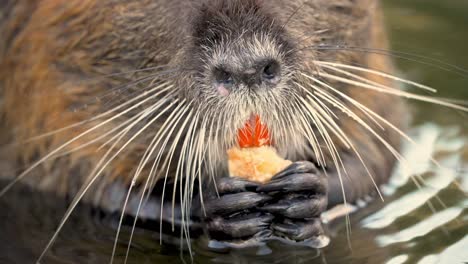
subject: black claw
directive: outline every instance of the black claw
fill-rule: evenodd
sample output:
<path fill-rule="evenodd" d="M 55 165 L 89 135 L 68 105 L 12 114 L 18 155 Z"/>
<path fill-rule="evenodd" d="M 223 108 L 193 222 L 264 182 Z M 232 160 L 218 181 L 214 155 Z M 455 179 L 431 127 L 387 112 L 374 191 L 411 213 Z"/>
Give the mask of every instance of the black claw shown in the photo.
<path fill-rule="evenodd" d="M 251 237 L 255 235 L 256 240 L 260 238 L 259 236 L 265 237 L 271 235 L 271 231 L 266 231 L 269 227 L 273 219 L 273 215 L 267 214 L 253 213 L 255 214 L 242 215 L 235 217 L 226 219 L 219 217 L 213 219 L 207 226 L 208 231 L 213 238 L 217 239 L 230 240 L 234 239 Z"/>
<path fill-rule="evenodd" d="M 248 209 L 253 208 L 271 199 L 271 197 L 267 195 L 260 194 L 252 192 L 243 192 L 241 193 L 229 194 L 219 197 L 214 197 L 210 200 L 205 200 L 205 206 L 206 212 L 208 216 L 219 215 L 227 215 Z"/>
<path fill-rule="evenodd" d="M 217 180 L 217 188 L 219 193 L 221 194 L 232 193 L 250 191 L 255 191 L 256 187 L 260 186 L 259 185 L 258 183 L 249 181 L 244 179 L 233 177 L 224 177 Z"/>
<path fill-rule="evenodd" d="M 263 241 L 272 236 L 273 235 L 273 231 L 269 229 L 265 229 L 255 234 L 252 238 L 252 240 L 259 241 Z M 270 221 L 269 219 L 270 225 L 273 218 L 273 216 Z M 269 228 L 269 225 L 268 226 Z"/>
<path fill-rule="evenodd" d="M 298 174 L 290 174 L 286 176 L 279 178 L 275 178 L 271 181 L 264 185 L 257 187 L 257 192 L 271 192 L 275 191 L 290 192 L 311 191 L 316 194 L 325 194 L 327 191 L 327 181 L 325 177 L 319 174 L 305 173 Z"/>
<path fill-rule="evenodd" d="M 306 161 L 298 161 L 293 163 L 287 167 L 282 171 L 276 174 L 272 179 L 278 179 L 291 174 L 295 174 L 308 173 L 317 174 L 318 171 L 316 167 L 312 162 Z"/>
<path fill-rule="evenodd" d="M 326 209 L 327 205 L 327 197 L 325 196 L 300 197 L 296 197 L 292 196 L 292 197 L 281 200 L 275 204 L 270 204 L 262 207 L 262 209 L 268 212 L 276 215 L 280 215 L 289 218 L 300 219 L 317 217 Z"/>
<path fill-rule="evenodd" d="M 275 223 L 271 225 L 272 229 L 274 230 L 274 234 L 285 237 L 289 239 L 297 241 L 301 241 L 309 239 L 324 234 L 323 228 L 319 218 L 314 218 L 307 221 L 292 221 L 288 219 L 281 223 Z"/>

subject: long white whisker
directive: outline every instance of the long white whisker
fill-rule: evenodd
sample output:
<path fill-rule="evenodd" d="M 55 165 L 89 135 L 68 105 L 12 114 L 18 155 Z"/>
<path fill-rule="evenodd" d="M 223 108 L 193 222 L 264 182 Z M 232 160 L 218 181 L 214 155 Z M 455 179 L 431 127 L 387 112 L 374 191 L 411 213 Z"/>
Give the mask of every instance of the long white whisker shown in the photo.
<path fill-rule="evenodd" d="M 468 108 L 441 100 L 442 99 L 436 99 L 428 96 L 424 96 L 410 93 L 405 91 L 397 90 L 386 89 L 363 83 L 351 80 L 330 74 L 322 72 L 320 76 L 324 77 L 359 87 L 376 91 L 389 94 L 407 98 L 443 106 L 454 109 L 460 110 L 468 113 Z"/>
<path fill-rule="evenodd" d="M 412 144 L 417 145 L 415 141 L 400 129 L 384 118 L 367 107 L 352 98 L 329 85 L 323 82 L 316 78 L 303 74 L 305 76 L 315 82 L 326 88 L 331 90 L 360 109 L 360 110 L 369 114 L 373 116 L 392 129 L 405 139 Z M 432 161 L 436 166 L 441 167 L 440 163 L 430 156 L 431 163 Z M 320 93 L 325 92 L 319 89 L 316 89 Z"/>
<path fill-rule="evenodd" d="M 162 98 L 158 98 L 158 102 L 147 109 L 143 110 L 143 112 L 150 110 L 154 112 L 165 104 L 173 98 L 172 96 L 175 94 L 171 93 L 166 96 Z M 99 146 L 98 149 L 99 150 L 105 147 L 111 143 L 115 138 L 119 136 L 119 134 L 125 133 L 129 130 L 133 128 L 135 126 L 128 126 L 127 128 L 122 131 L 121 131 Z M 140 121 L 142 120 L 138 118 L 139 122 Z"/>
<path fill-rule="evenodd" d="M 366 172 L 370 178 L 381 200 L 384 201 L 383 195 L 381 193 L 371 173 L 363 159 L 360 153 L 352 143 L 351 147 L 353 151 L 356 155 L 363 166 Z M 353 112 L 343 105 L 337 105 L 335 106 L 348 114 L 354 119 L 358 121 L 359 123 L 364 121 L 358 117 Z M 321 96 L 321 94 L 318 94 L 319 97 L 328 102 L 329 102 L 327 97 Z"/>
<path fill-rule="evenodd" d="M 110 135 L 124 127 L 125 127 L 132 122 L 137 119 L 142 115 L 144 115 L 147 113 L 145 110 L 141 112 L 126 120 L 107 132 L 96 138 L 88 142 L 82 144 L 74 148 L 64 152 L 59 153 L 51 158 L 56 158 L 70 154 L 85 148 L 95 143 L 100 141 Z M 116 136 L 112 137 L 112 141 L 116 138 L 114 137 Z M 122 133 L 118 133 L 119 136 Z"/>
<path fill-rule="evenodd" d="M 325 168 L 327 167 L 326 162 L 326 160 L 321 148 L 318 140 L 311 126 L 310 122 L 307 122 L 307 119 L 304 114 L 303 111 L 297 111 L 300 115 L 300 120 L 302 124 L 302 132 L 306 137 L 309 141 L 313 149 L 314 154 L 317 158 L 317 162 L 319 166 Z M 293 101 L 298 109 L 302 109 L 302 108 L 297 100 Z M 314 119 L 312 121 L 315 123 Z"/>
<path fill-rule="evenodd" d="M 382 195 L 373 177 L 363 159 L 359 152 L 351 142 L 351 141 L 341 129 L 335 123 L 330 125 L 334 127 L 330 130 L 335 131 L 341 134 L 345 137 L 348 142 L 350 142 L 350 146 L 362 164 L 367 173 L 370 178 L 382 201 L 384 200 Z M 330 101 L 329 97 L 321 96 L 325 92 L 312 85 L 310 85 L 314 90 L 322 92 L 316 94 L 326 101 L 332 104 L 336 107 L 344 112 L 362 125 L 368 127 L 363 120 L 345 106 L 339 102 L 335 101 Z M 301 86 L 298 86 L 306 90 L 309 95 L 314 95 L 310 91 Z M 331 87 L 330 89 L 335 89 Z M 321 100 L 316 99 L 319 101 Z"/>
<path fill-rule="evenodd" d="M 183 193 L 187 196 L 189 191 L 187 184 L 191 181 L 191 177 L 194 177 L 194 173 L 192 169 L 196 161 L 195 148 L 194 144 L 196 136 L 198 136 L 196 128 L 198 125 L 201 112 L 202 111 L 198 110 L 192 122 L 191 128 L 190 126 L 191 133 L 186 135 L 186 139 L 188 144 L 188 152 L 187 157 L 190 158 L 186 160 L 185 169 L 186 178 L 185 191 L 182 190 L 182 175 L 180 179 L 181 181 L 180 189 L 180 193 L 181 197 L 180 198 L 183 204 L 182 206 L 188 206 L 188 202 L 186 201 L 185 197 L 182 197 Z M 175 196 L 175 186 L 174 191 L 172 199 L 174 204 Z M 182 210 L 183 213 L 186 210 Z"/>
<path fill-rule="evenodd" d="M 317 116 L 328 117 L 327 119 L 331 122 L 335 123 L 332 117 L 328 115 L 326 111 L 316 102 L 319 101 L 316 96 L 312 93 L 306 88 L 300 84 L 298 83 L 295 84 L 298 86 L 308 93 L 307 97 L 311 98 L 310 103 L 312 103 L 317 106 L 316 107 L 317 111 L 323 112 L 322 113 L 322 115 L 319 115 Z M 349 141 L 342 135 L 345 133 L 341 133 L 336 135 L 345 146 L 346 148 L 350 148 L 350 146 Z M 306 102 L 303 98 L 300 98 L 303 103 Z M 308 104 L 312 109 L 313 107 Z"/>
<path fill-rule="evenodd" d="M 331 66 L 335 67 L 331 69 L 341 68 L 345 68 L 358 71 L 370 73 L 379 76 L 404 83 L 425 90 L 432 92 L 437 92 L 437 90 L 431 87 L 412 81 L 397 77 L 397 76 L 392 75 L 379 71 L 361 67 L 350 65 L 338 63 L 322 61 L 314 60 L 313 62 L 323 67 L 327 66 Z"/>
<path fill-rule="evenodd" d="M 346 207 L 347 203 L 346 194 L 344 188 L 344 184 L 341 172 L 340 165 L 346 175 L 346 169 L 343 163 L 339 153 L 336 147 L 327 130 L 323 125 L 322 122 L 327 126 L 330 127 L 329 122 L 336 124 L 332 118 L 330 117 L 327 118 L 322 116 L 328 114 L 322 109 L 312 100 L 308 101 L 298 96 L 296 96 L 303 104 L 309 111 L 305 111 L 307 114 L 312 115 L 316 122 L 317 127 L 323 138 L 324 139 L 336 169 L 338 179 L 340 183 L 343 199 L 345 205 Z M 351 226 L 350 222 L 349 215 L 346 215 L 346 226 L 348 241 L 350 236 L 351 230 Z M 338 132 L 331 128 L 331 130 L 336 136 Z M 309 102 L 315 105 L 315 108 L 309 104 Z M 337 131 L 342 131 L 339 127 Z M 319 113 L 315 110 L 316 109 L 321 112 Z M 325 174 L 326 174 L 326 170 L 323 170 Z M 347 143 L 352 145 L 352 142 Z"/>
<path fill-rule="evenodd" d="M 186 198 L 188 202 L 187 213 L 186 221 L 190 221 L 191 210 L 190 212 L 193 196 L 193 191 L 195 186 L 195 180 L 198 178 L 199 195 L 201 207 L 204 214 L 206 211 L 204 203 L 203 195 L 202 180 L 202 176 L 201 172 L 204 159 L 207 151 L 205 141 L 206 126 L 208 118 L 212 115 L 205 115 L 198 133 L 198 142 L 197 146 L 198 166 L 197 171 L 194 175 L 194 176 L 191 180 L 190 184 L 187 185 L 191 188 L 189 194 Z M 188 234 L 188 239 L 190 243 L 190 237 Z M 188 227 L 187 229 L 188 233 L 190 230 Z"/>
<path fill-rule="evenodd" d="M 359 123 L 367 130 L 373 134 L 380 142 L 384 144 L 384 145 L 400 163 L 405 164 L 406 160 L 385 140 L 382 138 L 360 118 L 345 106 L 341 105 L 342 106 L 337 106 L 344 111 L 348 112 L 349 115 Z M 414 143 L 408 136 L 389 122 L 377 114 L 361 104 L 358 104 L 362 106 L 361 110 L 363 111 L 367 110 L 371 114 L 372 114 L 381 120 L 385 121 L 384 123 L 388 125 L 393 128 L 411 142 Z M 307 77 L 325 87 L 337 93 L 354 104 L 354 102 L 358 103 L 354 99 L 350 98 L 329 85 L 313 77 L 307 76 Z M 355 150 L 357 156 L 365 167 L 367 172 L 371 178 L 377 191 L 379 190 L 373 180 L 372 176 L 365 165 L 363 160 L 359 153 Z M 419 188 L 419 184 L 413 179 L 413 180 Z M 315 89 L 321 91 L 312 85 L 311 85 Z M 321 97 L 325 100 L 328 99 L 325 97 Z M 430 207 L 433 208 L 433 207 L 430 203 Z M 382 197 L 379 192 L 382 200 Z"/>
<path fill-rule="evenodd" d="M 107 160 L 105 164 L 101 166 L 100 164 L 104 162 L 104 161 L 124 135 L 118 140 L 114 144 L 101 159 L 98 164 L 90 175 L 95 175 L 92 177 L 88 177 L 90 178 L 87 182 L 80 190 L 73 200 L 71 204 L 68 208 L 66 212 L 54 234 L 50 240 L 41 254 L 37 261 L 39 263 L 53 243 L 56 239 L 59 233 L 63 227 L 65 223 L 78 203 L 107 166 L 115 157 L 119 155 L 122 150 L 129 144 L 130 144 L 132 140 L 138 136 L 136 133 L 131 139 L 127 141 L 127 143 L 122 146 L 112 157 Z M 176 101 L 171 104 L 177 102 L 177 98 Z"/>
<path fill-rule="evenodd" d="M 165 89 L 161 90 L 150 98 L 153 98 L 163 92 L 167 91 L 172 87 L 166 82 L 163 83 L 150 89 L 150 90 L 142 92 L 141 94 L 107 111 L 91 118 L 72 124 L 68 126 L 45 133 L 28 139 L 23 143 L 28 143 L 37 140 L 68 130 L 99 119 L 108 115 L 126 106 L 139 101 L 143 98 L 148 96 L 152 93 L 159 90 L 161 87 Z"/>
<path fill-rule="evenodd" d="M 337 161 L 336 165 L 340 164 L 344 173 L 347 174 L 346 168 L 343 163 L 335 144 L 330 136 L 326 127 L 328 127 L 332 133 L 340 139 L 344 143 L 346 148 L 350 148 L 351 143 L 348 138 L 342 135 L 338 132 L 343 132 L 339 128 L 335 131 L 337 126 L 333 119 L 329 115 L 328 117 L 326 113 L 314 99 L 315 98 L 308 97 L 309 101 L 308 102 L 304 99 L 302 99 L 304 104 L 305 104 L 309 107 L 313 107 L 317 110 L 316 114 L 317 119 L 316 119 L 318 127 L 320 127 L 324 132 L 326 139 L 329 143 L 329 149 L 331 146 L 331 152 L 335 156 Z"/>
<path fill-rule="evenodd" d="M 212 143 L 208 143 L 208 169 L 211 180 L 212 179 L 216 194 L 219 195 L 219 194 L 216 183 L 214 166 L 216 165 L 213 163 L 215 155 L 213 149 L 216 145 L 211 142 Z M 210 121 L 211 119 L 209 133 L 209 139 L 207 140 L 211 141 L 211 136 L 213 136 L 214 130 L 215 119 L 211 116 L 209 117 Z"/>
<path fill-rule="evenodd" d="M 325 73 L 321 73 L 321 75 L 326 77 L 340 81 L 344 83 L 352 84 L 361 87 L 395 95 L 432 103 L 437 104 L 464 111 L 468 111 L 468 108 L 467 108 L 439 100 L 424 96 L 415 95 L 407 92 L 385 89 L 350 80 L 349 80 L 336 76 Z M 405 164 L 406 160 L 389 144 L 372 129 L 365 124 L 365 122 L 360 123 L 365 125 L 364 127 L 374 135 L 396 158 L 401 164 Z M 431 157 L 431 161 L 435 164 L 439 166 L 441 165 Z M 419 188 L 419 184 L 412 178 L 412 179 Z M 417 177 L 424 181 L 419 174 Z M 309 78 L 316 79 L 309 76 L 305 76 Z M 429 201 L 430 207 L 434 207 L 432 206 Z"/>
<path fill-rule="evenodd" d="M 390 127 L 404 138 L 409 142 L 417 146 L 417 143 L 413 140 L 406 134 L 391 123 L 373 111 L 361 104 L 355 100 L 344 94 L 327 84 L 315 78 L 309 77 L 310 78 L 324 87 L 332 90 L 355 105 L 363 111 L 367 111 L 370 114 L 375 116 L 385 124 Z M 392 154 L 403 166 L 408 166 L 405 158 L 395 150 L 391 150 L 389 149 Z M 422 188 L 421 184 L 416 180 L 419 179 L 424 185 L 425 182 L 421 175 L 416 175 L 410 178 L 418 188 Z M 442 166 L 432 157 L 430 157 L 431 162 L 440 168 Z M 429 200 L 428 205 L 433 212 L 436 212 L 435 208 Z M 443 207 L 444 204 L 437 195 L 436 198 L 440 203 Z M 369 130 L 368 128 L 365 129 Z"/>
<path fill-rule="evenodd" d="M 127 261 L 129 253 L 136 224 L 141 207 L 144 197 L 144 193 L 147 189 L 148 185 L 150 181 L 149 180 L 149 176 L 145 183 L 145 185 L 143 189 L 143 193 L 141 196 L 135 217 L 135 219 L 132 227 L 132 231 L 129 240 L 128 244 L 124 263 L 127 263 Z M 147 154 L 145 160 L 141 162 L 136 173 L 135 174 L 133 181 L 135 181 L 140 174 L 144 166 L 148 161 L 152 155 L 157 146 L 155 144 Z M 174 140 L 173 145 L 178 141 L 183 130 L 185 126 L 185 125 L 192 115 L 192 112 L 189 112 L 185 118 L 185 119 L 182 125 L 178 134 Z M 183 115 L 184 111 L 185 112 L 183 108 L 181 111 Z M 188 105 L 186 109 L 190 106 Z"/>
<path fill-rule="evenodd" d="M 156 121 L 168 110 L 175 104 L 179 101 L 176 98 L 173 102 L 160 112 L 153 118 L 147 123 L 128 140 L 107 162 L 106 164 L 108 164 L 129 144 L 145 130 Z M 125 209 L 132 189 L 136 183 L 136 179 L 132 179 L 132 181 L 127 194 L 123 207 L 122 212 L 117 231 L 116 239 L 115 240 L 111 259 L 110 263 L 113 263 L 113 261 L 115 254 L 116 246 L 117 248 L 118 236 L 119 236 L 122 223 L 124 214 L 125 214 Z M 101 167 L 101 171 L 103 170 L 105 166 L 104 165 L 102 169 Z"/>
<path fill-rule="evenodd" d="M 337 171 L 337 174 L 341 185 L 341 189 L 343 197 L 344 203 L 347 204 L 346 196 L 344 188 L 343 183 L 340 166 L 339 165 L 338 159 L 335 155 L 336 151 L 337 152 L 331 139 L 329 138 L 327 130 L 323 127 L 316 111 L 305 99 L 298 96 L 295 97 L 300 100 L 307 111 L 303 111 L 308 115 L 310 115 L 312 120 L 314 120 L 319 132 L 324 140 L 324 141 L 328 148 L 334 164 Z"/>
<path fill-rule="evenodd" d="M 155 117 L 150 121 L 150 123 L 143 127 L 143 130 L 140 130 L 140 133 L 150 125 L 153 120 L 155 121 L 160 117 L 164 115 L 170 108 L 171 110 L 176 103 L 177 106 L 166 121 L 165 124 L 167 124 L 172 118 L 176 113 L 180 113 L 180 107 L 185 104 L 182 104 L 185 102 L 178 103 L 178 100 L 175 100 L 172 104 L 168 106 L 163 110 Z M 125 202 L 123 206 L 122 213 L 120 219 L 116 236 L 114 243 L 112 256 L 111 257 L 110 263 L 112 263 L 115 256 L 115 252 L 117 245 L 118 239 L 119 233 L 120 235 L 120 230 L 122 223 L 123 216 L 125 212 L 126 204 L 127 206 L 129 196 L 132 188 L 135 183 L 135 179 L 133 179 L 126 198 Z M 161 132 L 162 128 L 158 131 L 158 135 Z M 154 145 L 157 146 L 157 144 Z"/>
<path fill-rule="evenodd" d="M 22 173 L 18 176 L 0 191 L 0 197 L 4 195 L 7 191 L 34 169 L 48 159 L 53 156 L 64 148 L 86 135 L 99 128 L 114 120 L 136 108 L 147 101 L 152 99 L 158 95 L 153 95 L 145 99 L 125 110 L 102 122 L 83 132 L 56 148 L 52 151 L 36 162 Z"/>
<path fill-rule="evenodd" d="M 176 173 L 181 180 L 180 188 L 181 214 L 181 247 L 183 247 L 183 235 L 186 234 L 188 247 L 191 255 L 190 239 L 188 221 L 185 220 L 185 212 L 189 210 L 189 206 L 188 203 L 183 195 L 188 193 L 187 187 L 187 183 L 190 179 L 190 173 L 186 168 L 190 160 L 187 160 L 187 157 L 193 157 L 187 152 L 190 147 L 189 142 L 192 142 L 195 131 L 197 125 L 197 121 L 194 122 L 193 120 L 198 120 L 200 115 L 200 109 L 197 109 L 194 117 L 190 125 L 187 130 L 183 143 L 181 153 L 181 157 L 180 155 Z M 185 174 L 185 191 L 182 190 L 182 178 Z M 174 203 L 175 195 L 174 197 L 174 193 L 172 198 Z M 172 208 L 174 209 L 174 204 Z M 174 190 L 175 193 L 175 187 Z"/>
<path fill-rule="evenodd" d="M 320 89 L 315 89 L 315 93 L 316 92 L 318 96 L 326 97 L 328 102 L 332 104 L 335 107 L 339 108 L 345 105 L 342 101 L 337 99 L 336 97 L 331 94 Z M 377 126 L 382 130 L 386 129 L 376 120 L 374 116 L 369 113 L 370 109 L 366 108 L 367 107 L 362 107 L 358 104 L 354 104 L 351 102 L 353 106 L 357 107 L 363 114 Z"/>

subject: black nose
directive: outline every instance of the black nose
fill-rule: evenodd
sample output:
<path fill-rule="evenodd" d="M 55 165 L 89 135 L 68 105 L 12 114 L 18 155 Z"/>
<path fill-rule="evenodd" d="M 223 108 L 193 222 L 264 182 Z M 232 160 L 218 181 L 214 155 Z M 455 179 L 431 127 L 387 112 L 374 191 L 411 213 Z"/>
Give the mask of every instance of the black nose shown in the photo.
<path fill-rule="evenodd" d="M 266 85 L 271 87 L 279 83 L 281 79 L 281 69 L 280 64 L 276 61 L 271 60 L 259 63 L 253 67 L 244 71 L 243 73 L 242 80 L 247 86 L 252 87 L 262 85 Z"/>

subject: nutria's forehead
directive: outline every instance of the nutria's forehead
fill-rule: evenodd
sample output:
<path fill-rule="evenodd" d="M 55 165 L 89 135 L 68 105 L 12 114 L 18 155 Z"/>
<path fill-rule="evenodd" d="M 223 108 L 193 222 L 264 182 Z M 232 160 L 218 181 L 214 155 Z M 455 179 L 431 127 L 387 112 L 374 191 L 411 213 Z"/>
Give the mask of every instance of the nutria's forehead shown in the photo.
<path fill-rule="evenodd" d="M 266 6 L 263 1 L 253 0 L 237 0 L 227 1 L 209 0 L 199 6 L 192 24 L 193 43 L 195 48 L 202 59 L 210 65 L 218 66 L 221 65 L 229 65 L 232 69 L 249 67 L 248 65 L 254 64 L 261 60 L 291 61 L 293 55 L 294 47 L 293 43 L 280 21 L 276 21 L 276 16 L 269 12 L 272 10 Z"/>
<path fill-rule="evenodd" d="M 269 12 L 270 10 L 261 1 L 255 0 L 236 0 L 226 1 L 210 0 L 198 7 L 192 24 L 193 28 L 193 35 L 196 45 L 207 46 L 222 42 L 226 44 L 250 38 L 260 44 L 269 44 L 258 40 L 265 40 L 267 36 L 275 38 L 276 42 L 285 42 L 283 46 L 286 46 L 287 39 L 283 25 L 278 21 L 275 20 L 275 15 Z"/>

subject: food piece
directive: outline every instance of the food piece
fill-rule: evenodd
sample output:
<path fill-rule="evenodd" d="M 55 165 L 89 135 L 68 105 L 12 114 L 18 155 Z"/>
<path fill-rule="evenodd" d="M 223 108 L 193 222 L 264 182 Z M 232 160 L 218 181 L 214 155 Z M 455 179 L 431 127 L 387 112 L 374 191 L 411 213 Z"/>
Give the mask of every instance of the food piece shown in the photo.
<path fill-rule="evenodd" d="M 290 160 L 285 160 L 279 156 L 274 148 L 270 146 L 260 146 L 262 147 L 244 148 L 239 148 L 235 147 L 228 150 L 228 160 L 229 172 L 231 176 L 234 176 L 257 182 L 264 183 L 268 182 L 273 176 L 284 169 L 292 163 Z"/>
<path fill-rule="evenodd" d="M 238 139 L 239 147 L 233 147 L 227 151 L 228 159 L 229 172 L 231 176 L 243 178 L 252 181 L 263 183 L 267 182 L 276 174 L 284 169 L 292 163 L 290 160 L 285 160 L 278 155 L 276 149 L 270 146 L 270 141 L 269 132 L 266 126 L 262 124 L 258 115 L 252 115 L 243 128 L 238 131 Z"/>

